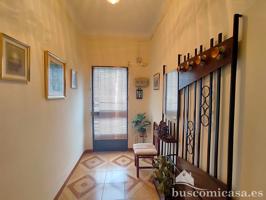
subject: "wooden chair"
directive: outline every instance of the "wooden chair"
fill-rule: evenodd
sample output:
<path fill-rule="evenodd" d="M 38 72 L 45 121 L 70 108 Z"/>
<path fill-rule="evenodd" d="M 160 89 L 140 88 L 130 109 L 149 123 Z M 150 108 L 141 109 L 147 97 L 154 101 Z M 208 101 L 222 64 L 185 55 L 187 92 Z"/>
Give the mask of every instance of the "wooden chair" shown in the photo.
<path fill-rule="evenodd" d="M 158 150 L 158 141 L 159 141 L 156 136 L 155 132 L 158 128 L 158 124 L 154 123 L 153 128 L 153 143 L 139 143 L 133 144 L 133 149 L 135 158 L 136 174 L 138 179 L 139 177 L 139 171 L 140 169 L 144 169 L 153 168 L 153 164 L 152 166 L 140 166 L 140 159 L 149 158 L 147 159 L 152 159 L 152 163 L 155 156 L 157 156 L 159 151 Z M 157 145 L 157 149 L 156 147 Z"/>

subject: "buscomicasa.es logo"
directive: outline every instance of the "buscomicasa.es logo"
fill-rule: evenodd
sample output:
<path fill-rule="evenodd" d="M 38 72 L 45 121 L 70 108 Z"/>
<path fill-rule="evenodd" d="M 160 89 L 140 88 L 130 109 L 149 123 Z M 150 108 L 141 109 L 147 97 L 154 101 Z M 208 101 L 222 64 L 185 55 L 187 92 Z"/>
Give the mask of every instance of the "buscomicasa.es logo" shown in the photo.
<path fill-rule="evenodd" d="M 210 190 L 202 188 L 196 187 L 194 181 L 194 179 L 191 173 L 190 173 L 185 170 L 184 170 L 176 177 L 174 185 L 184 185 L 194 189 L 192 190 L 183 190 L 185 191 L 179 190 L 175 190 L 175 187 L 172 188 L 172 197 L 198 197 L 203 198 L 210 197 L 208 198 L 225 197 L 241 197 L 258 198 L 262 198 L 263 196 L 263 191 L 250 191 L 252 192 L 244 191 L 226 191 L 219 188 L 216 190 Z"/>

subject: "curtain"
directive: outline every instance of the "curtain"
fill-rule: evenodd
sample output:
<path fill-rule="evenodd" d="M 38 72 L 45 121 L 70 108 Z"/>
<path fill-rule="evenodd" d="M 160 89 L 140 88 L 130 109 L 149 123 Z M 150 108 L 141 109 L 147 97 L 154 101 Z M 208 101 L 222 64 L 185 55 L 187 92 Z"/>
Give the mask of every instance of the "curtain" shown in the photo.
<path fill-rule="evenodd" d="M 177 73 L 178 72 L 175 71 L 167 73 L 166 78 L 166 92 L 165 99 L 166 97 L 165 106 L 165 112 L 167 116 L 168 119 L 176 119 L 177 113 L 177 90 L 178 92 L 177 83 Z"/>

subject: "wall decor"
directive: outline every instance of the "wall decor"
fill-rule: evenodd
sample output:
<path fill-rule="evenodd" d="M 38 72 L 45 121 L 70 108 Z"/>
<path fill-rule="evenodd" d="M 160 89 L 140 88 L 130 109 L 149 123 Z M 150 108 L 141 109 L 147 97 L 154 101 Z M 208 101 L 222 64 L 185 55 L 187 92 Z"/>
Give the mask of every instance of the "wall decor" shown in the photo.
<path fill-rule="evenodd" d="M 136 99 L 143 99 L 143 89 L 141 88 L 137 88 L 136 91 Z"/>
<path fill-rule="evenodd" d="M 61 99 L 66 97 L 66 64 L 59 58 L 48 51 L 44 51 L 45 75 L 45 88 L 46 98 L 49 99 Z"/>
<path fill-rule="evenodd" d="M 155 75 L 154 73 L 153 80 L 153 90 L 159 90 L 160 88 L 160 73 L 156 73 Z"/>
<path fill-rule="evenodd" d="M 5 34 L 1 33 L 0 34 L 0 60 L 1 58 L 0 67 L 0 79 L 4 80 L 19 81 L 26 82 L 30 81 L 30 46 L 27 45 Z"/>
<path fill-rule="evenodd" d="M 141 78 L 135 78 L 135 86 L 139 88 L 140 87 L 141 88 L 145 88 L 149 86 L 149 78 L 139 77 Z"/>
<path fill-rule="evenodd" d="M 77 74 L 76 70 L 71 69 L 71 88 L 73 89 L 77 89 Z"/>

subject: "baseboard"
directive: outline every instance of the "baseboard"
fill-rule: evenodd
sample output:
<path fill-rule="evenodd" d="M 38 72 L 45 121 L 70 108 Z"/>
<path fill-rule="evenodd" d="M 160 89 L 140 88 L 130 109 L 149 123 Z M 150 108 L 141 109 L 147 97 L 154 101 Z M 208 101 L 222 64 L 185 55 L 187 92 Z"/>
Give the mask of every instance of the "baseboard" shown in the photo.
<path fill-rule="evenodd" d="M 93 151 L 92 149 L 88 149 L 84 151 L 83 154 L 90 153 L 94 152 Z"/>
<path fill-rule="evenodd" d="M 85 150 L 81 155 L 79 159 L 72 170 L 71 171 L 69 175 L 62 186 L 61 187 L 57 194 L 56 195 L 54 199 L 54 200 L 58 200 L 59 197 L 63 191 L 64 188 L 72 175 L 80 162 L 82 157 L 83 157 L 84 154 L 93 152 L 93 150 Z"/>

